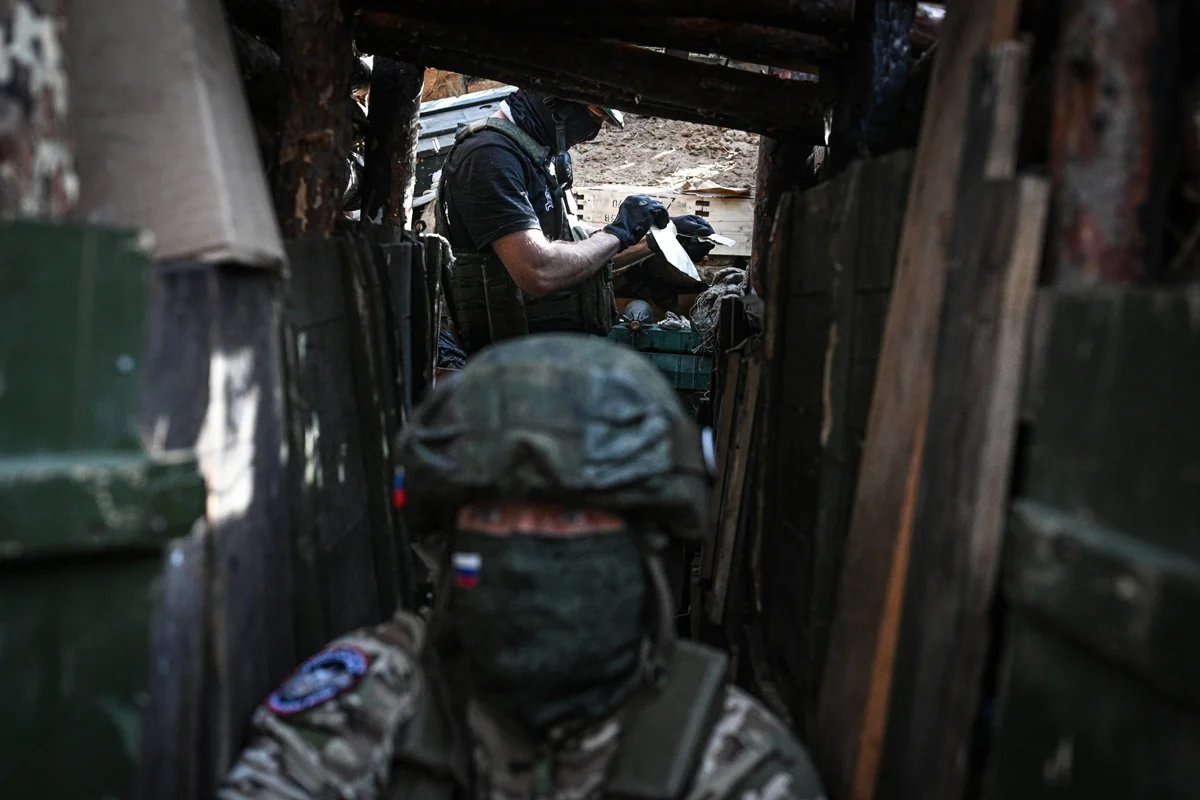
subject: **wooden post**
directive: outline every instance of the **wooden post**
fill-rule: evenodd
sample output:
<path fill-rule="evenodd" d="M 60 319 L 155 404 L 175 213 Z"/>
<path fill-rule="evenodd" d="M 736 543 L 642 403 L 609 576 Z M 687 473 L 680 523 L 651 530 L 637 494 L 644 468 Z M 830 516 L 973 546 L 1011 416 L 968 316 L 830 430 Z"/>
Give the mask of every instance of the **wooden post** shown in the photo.
<path fill-rule="evenodd" d="M 765 276 L 771 238 L 781 197 L 789 191 L 801 191 L 816 184 L 816 174 L 807 161 L 814 152 L 813 144 L 789 138 L 776 139 L 768 136 L 760 137 L 755 183 L 754 227 L 750 262 L 747 275 L 748 285 L 762 296 L 768 288 Z M 771 74 L 778 74 L 782 71 L 772 67 Z"/>
<path fill-rule="evenodd" d="M 915 4 L 912 0 L 865 1 L 853 25 L 850 50 L 843 62 L 845 69 L 832 126 L 829 158 L 825 166 L 831 175 L 840 172 L 854 159 L 884 151 L 889 144 L 903 138 L 898 123 L 909 71 L 911 46 L 909 34 L 913 27 Z"/>
<path fill-rule="evenodd" d="M 1138 281 L 1156 273 L 1160 256 L 1169 159 L 1163 157 L 1165 135 L 1172 124 L 1178 79 L 1178 0 L 1158 0 L 1134 4 L 1107 0 L 1074 0 L 1064 3 L 1055 91 L 1051 158 L 1057 221 L 1054 236 L 1056 282 L 1067 285 Z"/>
<path fill-rule="evenodd" d="M 846 544 L 818 711 L 819 731 L 812 741 L 831 796 L 871 798 L 874 781 L 855 785 L 865 747 L 878 747 L 880 703 L 885 711 L 891 678 L 891 659 L 898 630 L 933 378 L 933 368 L 950 236 L 964 168 L 965 121 L 975 60 L 994 41 L 1007 40 L 1015 30 L 1018 0 L 978 0 L 950 5 L 925 110 L 883 344 L 872 398 L 862 462 Z M 968 166 L 982 179 L 979 163 Z"/>
<path fill-rule="evenodd" d="M 372 72 L 369 104 L 365 167 L 363 177 L 363 205 L 361 219 L 364 225 L 385 221 L 403 227 L 408 227 L 415 182 L 415 165 L 419 107 L 423 82 L 424 67 L 376 55 Z"/>
<path fill-rule="evenodd" d="M 284 85 L 282 137 L 275 195 L 281 228 L 286 238 L 311 234 L 331 236 L 342 214 L 342 197 L 347 166 L 345 158 L 350 149 L 351 119 L 347 106 L 351 101 L 350 80 L 352 64 L 351 32 L 340 0 L 297 0 L 283 12 L 281 54 Z"/>
<path fill-rule="evenodd" d="M 79 193 L 68 126 L 68 67 L 62 39 L 67 20 L 66 0 L 0 0 L 0 183 L 0 217 L 36 217 L 61 220 L 72 213 Z"/>

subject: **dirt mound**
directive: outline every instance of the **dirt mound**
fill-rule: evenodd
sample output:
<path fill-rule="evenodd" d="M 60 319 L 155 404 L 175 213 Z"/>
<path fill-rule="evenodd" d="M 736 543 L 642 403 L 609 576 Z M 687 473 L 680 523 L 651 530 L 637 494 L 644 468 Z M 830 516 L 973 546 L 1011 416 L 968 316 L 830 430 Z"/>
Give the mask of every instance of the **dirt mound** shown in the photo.
<path fill-rule="evenodd" d="M 626 125 L 623 130 L 607 124 L 596 139 L 573 148 L 575 186 L 616 183 L 668 188 L 676 188 L 686 180 L 708 179 L 732 188 L 753 188 L 757 162 L 758 134 L 660 118 L 626 114 Z"/>

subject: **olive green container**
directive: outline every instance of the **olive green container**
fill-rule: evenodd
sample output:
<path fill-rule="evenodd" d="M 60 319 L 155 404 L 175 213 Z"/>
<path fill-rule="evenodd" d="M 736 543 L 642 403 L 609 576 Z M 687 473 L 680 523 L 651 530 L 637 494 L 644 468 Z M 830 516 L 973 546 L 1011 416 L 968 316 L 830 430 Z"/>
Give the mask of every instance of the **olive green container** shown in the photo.
<path fill-rule="evenodd" d="M 132 234 L 84 227 L 25 222 L 0 222 L 0 685 L 5 688 L 6 708 L 0 728 L 0 783 L 5 797 L 97 798 L 130 796 L 139 747 L 139 724 L 146 696 L 150 635 L 165 543 L 186 533 L 203 509 L 203 490 L 193 462 L 167 464 L 154 461 L 141 448 L 137 431 L 139 384 L 147 301 L 147 263 Z"/>
<path fill-rule="evenodd" d="M 608 335 L 609 339 L 632 347 L 643 353 L 668 379 L 678 391 L 703 391 L 708 389 L 711 382 L 713 362 L 710 356 L 695 354 L 701 344 L 701 336 L 691 331 L 664 330 L 655 325 L 644 325 L 635 329 L 623 322 L 613 327 Z"/>

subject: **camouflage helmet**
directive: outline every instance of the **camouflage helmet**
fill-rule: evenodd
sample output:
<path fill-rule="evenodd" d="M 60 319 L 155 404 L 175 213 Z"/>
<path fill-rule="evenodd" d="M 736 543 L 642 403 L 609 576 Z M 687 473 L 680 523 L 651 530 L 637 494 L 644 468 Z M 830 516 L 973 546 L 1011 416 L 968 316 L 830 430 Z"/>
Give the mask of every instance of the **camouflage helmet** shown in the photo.
<path fill-rule="evenodd" d="M 598 337 L 579 334 L 529 335 L 493 345 L 476 354 L 461 373 L 439 383 L 415 412 L 400 441 L 410 513 L 426 518 L 469 502 L 488 500 L 538 501 L 605 509 L 636 519 L 653 521 L 674 536 L 697 537 L 704 532 L 708 481 L 699 430 L 664 377 L 642 354 Z"/>

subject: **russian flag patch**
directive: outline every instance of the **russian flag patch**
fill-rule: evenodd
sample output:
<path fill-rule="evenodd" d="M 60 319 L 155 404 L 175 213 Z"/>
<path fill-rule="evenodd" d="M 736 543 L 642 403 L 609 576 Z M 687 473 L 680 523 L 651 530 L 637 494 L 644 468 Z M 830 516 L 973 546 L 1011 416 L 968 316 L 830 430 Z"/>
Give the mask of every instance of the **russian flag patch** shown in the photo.
<path fill-rule="evenodd" d="M 453 556 L 453 565 L 455 576 L 455 585 L 459 588 L 468 589 L 476 587 L 480 581 L 481 557 L 479 553 L 467 553 L 455 552 Z"/>

